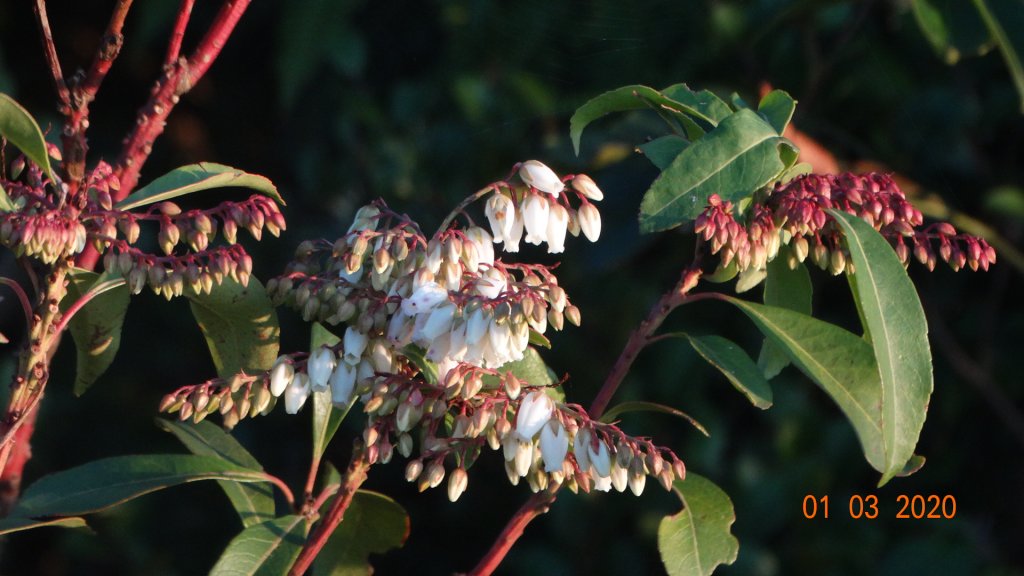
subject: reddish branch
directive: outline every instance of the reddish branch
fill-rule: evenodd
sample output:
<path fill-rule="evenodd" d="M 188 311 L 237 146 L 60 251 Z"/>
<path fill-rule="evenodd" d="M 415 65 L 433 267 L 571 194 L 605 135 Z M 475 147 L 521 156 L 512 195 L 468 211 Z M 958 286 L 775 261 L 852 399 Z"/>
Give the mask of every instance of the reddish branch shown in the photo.
<path fill-rule="evenodd" d="M 589 415 L 596 420 L 602 415 L 642 349 L 652 342 L 658 329 L 673 310 L 685 302 L 688 294 L 698 283 L 701 273 L 699 259 L 685 270 L 673 289 L 662 296 L 644 321 L 634 330 L 590 407 Z M 489 576 L 497 568 L 531 521 L 546 512 L 555 500 L 560 486 L 555 486 L 532 496 L 511 518 L 491 547 L 468 576 Z"/>
<path fill-rule="evenodd" d="M 36 0 L 33 7 L 40 30 L 44 53 L 52 75 L 60 104 L 60 110 L 61 114 L 67 114 L 71 107 L 69 91 L 62 72 L 49 23 L 44 0 Z"/>
<path fill-rule="evenodd" d="M 366 479 L 368 470 L 370 466 L 361 449 L 357 448 L 353 454 L 344 478 L 344 483 L 336 494 L 329 510 L 306 541 L 297 559 L 288 573 L 289 576 L 301 576 L 307 572 L 315 558 L 342 520 L 358 489 Z"/>
<path fill-rule="evenodd" d="M 194 0 L 182 0 L 168 47 L 167 53 L 164 61 L 165 66 L 169 66 L 179 59 L 181 45 L 190 18 Z"/>
<path fill-rule="evenodd" d="M 166 127 L 166 119 L 183 94 L 189 91 L 207 71 L 217 57 L 241 16 L 249 5 L 250 0 L 226 0 L 222 6 L 210 28 L 190 58 L 179 58 L 165 69 L 164 74 L 157 83 L 149 100 L 139 112 L 135 126 L 128 138 L 115 168 L 121 186 L 112 199 L 116 202 L 127 196 L 137 185 L 140 171 L 152 151 L 153 143 Z M 191 11 L 191 3 L 184 2 L 181 9 Z M 188 20 L 179 14 L 178 21 Z"/>

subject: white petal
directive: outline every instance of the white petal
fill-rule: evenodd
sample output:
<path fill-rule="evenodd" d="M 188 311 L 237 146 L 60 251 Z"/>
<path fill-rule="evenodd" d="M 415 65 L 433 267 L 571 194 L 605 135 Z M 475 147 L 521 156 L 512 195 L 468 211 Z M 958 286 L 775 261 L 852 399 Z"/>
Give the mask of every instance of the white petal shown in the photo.
<path fill-rule="evenodd" d="M 422 332 L 422 336 L 429 340 L 433 340 L 442 334 L 450 331 L 456 309 L 455 303 L 447 302 L 438 306 L 431 312 Z"/>
<path fill-rule="evenodd" d="M 551 418 L 555 407 L 552 399 L 541 390 L 535 390 L 529 394 L 521 401 L 515 427 L 516 433 L 521 439 L 526 440 L 532 439 Z"/>
<path fill-rule="evenodd" d="M 602 441 L 598 441 L 596 451 L 592 444 L 587 446 L 589 459 L 597 475 L 602 477 L 609 476 L 611 469 L 611 463 L 607 445 Z"/>
<path fill-rule="evenodd" d="M 568 212 L 564 207 L 556 203 L 551 203 L 547 224 L 546 236 L 547 240 L 549 253 L 560 253 L 564 251 L 564 245 L 568 224 L 569 217 Z"/>
<path fill-rule="evenodd" d="M 520 178 L 529 186 L 557 197 L 564 188 L 564 184 L 553 170 L 541 162 L 534 160 L 530 160 L 525 162 L 520 166 L 519 173 Z"/>
<path fill-rule="evenodd" d="M 310 386 L 308 378 L 305 374 L 297 373 L 294 378 L 284 393 L 284 397 L 285 409 L 288 414 L 296 414 L 302 407 L 306 401 L 310 393 Z"/>
<path fill-rule="evenodd" d="M 368 340 L 368 336 L 350 325 L 347 329 L 344 335 L 344 361 L 353 364 L 358 363 L 366 348 Z"/>
<path fill-rule="evenodd" d="M 422 314 L 430 310 L 448 297 L 448 291 L 435 282 L 426 282 L 411 294 L 412 295 L 402 301 L 402 310 L 408 315 Z"/>
<path fill-rule="evenodd" d="M 270 390 L 273 396 L 278 397 L 284 392 L 291 383 L 295 374 L 294 367 L 286 357 L 283 356 L 278 358 L 271 371 L 270 378 Z"/>
<path fill-rule="evenodd" d="M 541 451 L 545 467 L 545 472 L 556 472 L 562 470 L 565 458 L 568 450 L 569 442 L 568 434 L 560 422 L 556 419 L 551 419 L 541 430 L 539 446 Z"/>
<path fill-rule="evenodd" d="M 600 236 L 601 230 L 601 221 L 600 214 L 596 207 L 592 204 L 587 203 L 580 206 L 578 213 L 578 218 L 580 227 L 586 238 L 592 242 L 596 242 Z"/>
<path fill-rule="evenodd" d="M 328 381 L 337 363 L 337 359 L 333 351 L 325 347 L 321 347 L 310 355 L 306 369 L 310 382 L 311 387 L 313 391 L 323 391 L 327 389 Z"/>
<path fill-rule="evenodd" d="M 538 245 L 545 241 L 547 237 L 547 230 L 550 207 L 547 199 L 535 194 L 529 194 L 523 202 L 523 220 L 526 233 L 525 241 L 530 244 Z"/>
<path fill-rule="evenodd" d="M 331 376 L 329 381 L 332 397 L 332 401 L 335 405 L 344 406 L 348 404 L 352 399 L 356 377 L 356 368 L 345 362 L 341 362 L 337 366 Z"/>

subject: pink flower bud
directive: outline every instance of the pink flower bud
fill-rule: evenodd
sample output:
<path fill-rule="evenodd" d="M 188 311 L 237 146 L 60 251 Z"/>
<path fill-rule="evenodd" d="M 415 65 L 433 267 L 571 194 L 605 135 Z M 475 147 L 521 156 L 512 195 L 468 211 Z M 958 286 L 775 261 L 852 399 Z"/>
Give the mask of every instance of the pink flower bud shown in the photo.
<path fill-rule="evenodd" d="M 591 200 L 600 201 L 604 198 L 603 193 L 592 179 L 588 176 L 584 174 L 577 174 L 571 182 L 572 187 L 583 196 Z"/>
<path fill-rule="evenodd" d="M 579 225 L 585 237 L 592 242 L 596 242 L 599 239 L 601 231 L 601 220 L 599 212 L 594 204 L 586 203 L 579 207 L 578 213 Z"/>

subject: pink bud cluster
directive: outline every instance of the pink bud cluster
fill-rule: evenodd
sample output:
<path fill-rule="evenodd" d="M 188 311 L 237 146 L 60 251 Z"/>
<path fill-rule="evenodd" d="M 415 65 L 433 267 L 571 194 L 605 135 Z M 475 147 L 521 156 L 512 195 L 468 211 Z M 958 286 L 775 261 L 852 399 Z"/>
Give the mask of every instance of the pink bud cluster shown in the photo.
<path fill-rule="evenodd" d="M 708 206 L 695 222 L 695 230 L 708 244 L 713 254 L 721 253 L 722 268 L 734 264 L 741 275 L 740 284 L 744 284 L 744 272 L 755 281 L 746 283 L 748 287 L 760 281 L 766 263 L 775 257 L 782 245 L 789 265 L 794 267 L 809 258 L 817 266 L 834 274 L 854 271 L 848 252 L 843 246 L 841 230 L 825 210 L 837 209 L 857 216 L 870 224 L 890 241 L 897 255 L 906 266 L 912 257 L 932 270 L 940 258 L 956 271 L 968 265 L 973 270 L 986 269 L 996 260 L 995 251 L 984 239 L 958 233 L 950 224 L 942 222 L 924 226 L 922 213 L 913 206 L 890 176 L 877 173 L 858 175 L 846 173 L 837 175 L 803 175 L 776 187 L 764 202 L 752 204 L 745 217 L 737 217 L 732 202 L 724 202 L 717 195 L 711 196 Z"/>
<path fill-rule="evenodd" d="M 105 270 L 120 273 L 124 277 L 131 292 L 137 295 L 147 284 L 155 293 L 170 299 L 189 291 L 196 294 L 209 293 L 227 277 L 247 287 L 252 270 L 252 259 L 240 245 L 219 246 L 198 252 L 171 256 L 159 256 L 148 254 L 128 245 L 125 241 L 118 240 L 113 242 L 103 258 Z"/>
<path fill-rule="evenodd" d="M 81 252 L 85 248 L 87 235 L 86 229 L 74 216 L 74 210 L 67 207 L 56 209 L 43 209 L 39 206 L 27 210 L 7 213 L 0 215 L 0 243 L 9 248 L 18 256 L 28 256 L 49 264 Z"/>

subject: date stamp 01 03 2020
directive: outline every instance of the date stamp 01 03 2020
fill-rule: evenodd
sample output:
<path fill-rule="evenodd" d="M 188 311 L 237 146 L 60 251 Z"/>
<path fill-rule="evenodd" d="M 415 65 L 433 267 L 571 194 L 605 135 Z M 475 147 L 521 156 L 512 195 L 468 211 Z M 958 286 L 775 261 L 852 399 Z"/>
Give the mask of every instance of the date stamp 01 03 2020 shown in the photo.
<path fill-rule="evenodd" d="M 956 498 L 951 495 L 916 495 L 898 494 L 895 499 L 896 519 L 951 519 L 955 517 L 957 509 Z M 879 497 L 873 494 L 865 495 L 854 494 L 849 497 L 846 508 L 851 519 L 874 519 L 879 517 L 880 511 Z M 804 497 L 802 504 L 802 514 L 808 520 L 819 519 L 829 519 L 831 501 L 829 495 L 819 496 L 809 494 Z"/>

